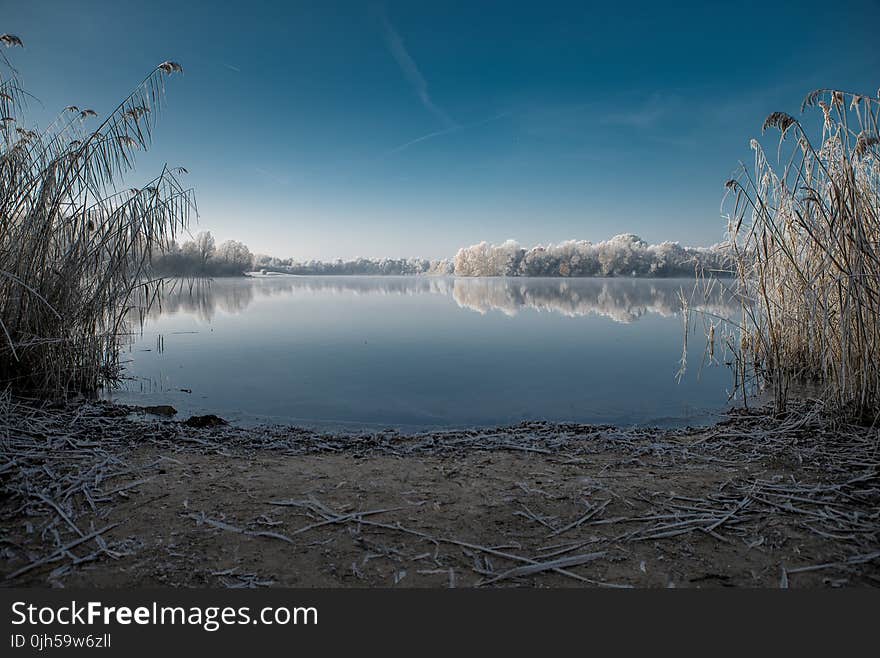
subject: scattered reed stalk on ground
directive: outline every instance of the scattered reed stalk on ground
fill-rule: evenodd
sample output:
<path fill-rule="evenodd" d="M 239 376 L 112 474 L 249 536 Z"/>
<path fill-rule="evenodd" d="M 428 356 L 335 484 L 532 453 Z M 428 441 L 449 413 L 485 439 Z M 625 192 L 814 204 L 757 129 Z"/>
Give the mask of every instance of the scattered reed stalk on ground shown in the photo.
<path fill-rule="evenodd" d="M 46 130 L 28 129 L 23 119 L 29 97 L 19 84 L 18 74 L 4 54 L 0 53 L 0 216 L 0 383 L 17 391 L 33 391 L 45 396 L 60 396 L 79 391 L 91 391 L 116 372 L 119 343 L 125 332 L 125 320 L 135 290 L 142 289 L 149 300 L 156 288 L 148 273 L 151 254 L 186 226 L 195 207 L 192 191 L 183 187 L 177 177 L 186 170 L 164 167 L 160 175 L 139 189 L 122 189 L 122 177 L 133 168 L 137 151 L 148 149 L 164 93 L 164 78 L 183 69 L 175 62 L 160 63 L 105 119 L 92 110 L 69 105 Z M 21 40 L 10 35 L 1 35 L 0 47 L 21 46 Z"/>
<path fill-rule="evenodd" d="M 768 116 L 762 129 L 777 129 L 781 132 L 775 168 L 756 139 L 750 143 L 755 153 L 753 172 L 741 164 L 739 175 L 727 183 L 726 203 L 734 205 L 728 216 L 730 239 L 735 255 L 736 290 L 743 302 L 743 320 L 728 337 L 736 357 L 740 385 L 757 380 L 771 387 L 778 412 L 784 409 L 793 385 L 818 388 L 819 397 L 838 412 L 874 423 L 880 416 L 880 158 L 878 134 L 879 99 L 835 90 L 821 89 L 808 95 L 800 111 L 815 107 L 821 110 L 821 141 L 811 141 L 805 122 L 779 111 Z"/>

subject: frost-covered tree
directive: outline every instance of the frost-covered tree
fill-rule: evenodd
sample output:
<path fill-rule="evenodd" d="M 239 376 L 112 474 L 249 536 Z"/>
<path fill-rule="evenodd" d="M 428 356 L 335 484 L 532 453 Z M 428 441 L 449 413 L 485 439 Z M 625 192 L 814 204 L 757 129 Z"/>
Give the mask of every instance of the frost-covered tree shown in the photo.
<path fill-rule="evenodd" d="M 217 249 L 211 262 L 211 269 L 217 274 L 222 273 L 232 275 L 238 275 L 252 268 L 253 262 L 253 257 L 248 247 L 243 243 L 232 240 L 224 241 Z"/>
<path fill-rule="evenodd" d="M 554 245 L 541 245 L 525 250 L 512 240 L 496 245 L 484 242 L 460 249 L 454 259 L 454 273 L 459 276 L 521 276 L 540 277 L 641 276 L 648 277 L 689 276 L 698 270 L 726 271 L 730 269 L 730 249 L 723 244 L 705 248 L 689 248 L 673 242 L 650 245 L 635 234 L 622 234 L 598 243 L 571 240 Z"/>
<path fill-rule="evenodd" d="M 206 268 L 208 263 L 213 256 L 216 249 L 215 240 L 210 231 L 204 231 L 198 233 L 192 243 L 188 243 L 184 245 L 184 250 L 195 254 L 196 257 L 203 268 Z"/>

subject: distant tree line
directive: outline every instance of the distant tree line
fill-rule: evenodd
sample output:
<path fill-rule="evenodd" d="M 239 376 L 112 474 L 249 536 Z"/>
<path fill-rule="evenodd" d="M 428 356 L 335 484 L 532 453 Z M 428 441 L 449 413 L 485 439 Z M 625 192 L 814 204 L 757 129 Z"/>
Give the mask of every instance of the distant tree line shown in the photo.
<path fill-rule="evenodd" d="M 247 246 L 241 242 L 230 240 L 223 242 L 218 246 L 211 232 L 200 232 L 191 240 L 178 244 L 175 240 L 164 247 L 160 255 L 153 258 L 152 263 L 155 270 L 160 274 L 176 276 L 241 276 L 247 271 L 252 270 L 254 257 Z"/>
<path fill-rule="evenodd" d="M 450 275 L 454 273 L 453 262 L 448 259 L 434 260 L 415 258 L 389 259 L 390 258 L 376 259 L 359 258 L 354 260 L 319 261 L 313 260 L 298 262 L 291 259 L 279 259 L 259 254 L 254 261 L 254 269 L 266 272 L 279 272 L 300 275 L 416 275 L 421 274 Z"/>
<path fill-rule="evenodd" d="M 454 273 L 459 276 L 594 277 L 658 277 L 691 276 L 697 271 L 712 271 L 723 274 L 732 270 L 731 251 L 725 243 L 703 248 L 684 247 L 674 241 L 653 245 L 649 244 L 634 234 L 623 234 L 597 243 L 573 240 L 546 246 L 539 245 L 527 250 L 512 240 L 496 245 L 483 242 L 459 250 L 454 260 Z"/>
<path fill-rule="evenodd" d="M 454 259 L 433 260 L 417 258 L 391 259 L 366 259 L 323 261 L 311 260 L 303 262 L 264 255 L 253 255 L 244 243 L 229 240 L 217 246 L 211 232 L 203 232 L 180 245 L 173 241 L 154 261 L 154 267 L 160 274 L 190 276 L 238 276 L 250 271 L 299 275 L 448 275 L 486 277 L 502 276 L 517 277 L 655 277 L 690 276 L 699 271 L 729 272 L 732 268 L 730 249 L 724 243 L 708 247 L 684 247 L 673 241 L 653 245 L 632 234 L 622 234 L 602 242 L 570 241 L 527 249 L 511 240 L 495 245 L 484 242 L 460 249 Z"/>

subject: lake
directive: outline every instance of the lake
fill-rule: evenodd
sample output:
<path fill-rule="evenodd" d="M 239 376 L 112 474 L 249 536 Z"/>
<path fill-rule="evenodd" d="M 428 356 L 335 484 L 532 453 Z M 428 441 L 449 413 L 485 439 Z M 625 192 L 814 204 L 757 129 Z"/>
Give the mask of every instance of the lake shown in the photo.
<path fill-rule="evenodd" d="M 127 404 L 172 404 L 181 414 L 212 413 L 242 424 L 278 422 L 338 431 L 392 427 L 407 430 L 510 424 L 530 420 L 669 426 L 710 423 L 727 406 L 732 373 L 725 366 L 705 363 L 706 342 L 701 320 L 693 324 L 688 343 L 688 370 L 677 379 L 682 354 L 683 322 L 679 292 L 694 289 L 693 279 L 569 279 L 401 277 L 313 277 L 267 276 L 173 283 L 149 313 L 124 356 L 126 380 L 108 397 Z M 720 290 L 699 297 L 699 308 L 718 315 L 731 314 L 736 308 Z"/>

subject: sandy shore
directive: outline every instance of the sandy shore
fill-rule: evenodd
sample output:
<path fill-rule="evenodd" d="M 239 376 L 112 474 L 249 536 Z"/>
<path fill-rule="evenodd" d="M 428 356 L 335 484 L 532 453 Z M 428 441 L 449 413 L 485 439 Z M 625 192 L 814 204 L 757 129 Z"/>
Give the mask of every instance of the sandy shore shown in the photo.
<path fill-rule="evenodd" d="M 393 432 L 345 436 L 320 434 L 294 428 L 195 427 L 110 405 L 90 403 L 37 411 L 9 403 L 4 406 L 0 578 L 12 586 L 216 586 L 469 587 L 473 586 L 752 587 L 880 586 L 880 431 L 833 423 L 817 414 L 773 418 L 760 414 L 740 414 L 711 429 L 622 431 L 612 427 L 531 423 L 512 427 L 403 436 Z"/>

